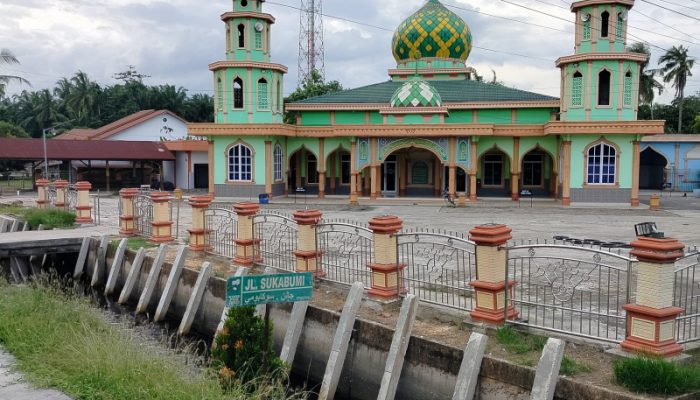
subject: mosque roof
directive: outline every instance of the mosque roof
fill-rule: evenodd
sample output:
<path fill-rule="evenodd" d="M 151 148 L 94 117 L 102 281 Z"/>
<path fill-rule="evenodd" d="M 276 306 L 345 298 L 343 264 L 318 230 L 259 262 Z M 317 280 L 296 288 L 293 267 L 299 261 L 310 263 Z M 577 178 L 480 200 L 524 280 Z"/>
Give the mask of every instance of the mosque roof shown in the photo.
<path fill-rule="evenodd" d="M 549 96 L 512 88 L 495 84 L 463 79 L 465 80 L 438 80 L 430 81 L 430 84 L 440 96 L 443 104 L 450 103 L 493 102 L 542 101 L 559 100 L 555 97 Z M 370 103 L 375 104 L 382 103 L 387 104 L 391 102 L 393 96 L 407 81 L 388 81 L 384 82 L 310 98 L 289 104 L 357 104 Z"/>

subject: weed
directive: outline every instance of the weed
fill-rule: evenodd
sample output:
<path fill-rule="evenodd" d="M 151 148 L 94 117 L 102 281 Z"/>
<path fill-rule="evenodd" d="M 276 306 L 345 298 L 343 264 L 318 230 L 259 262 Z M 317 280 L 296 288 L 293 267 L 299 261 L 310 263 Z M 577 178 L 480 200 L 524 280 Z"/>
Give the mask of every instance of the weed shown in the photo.
<path fill-rule="evenodd" d="M 134 250 L 138 250 L 142 247 L 147 249 L 148 248 L 158 247 L 157 246 L 157 245 L 151 242 L 147 239 L 142 237 L 131 237 L 127 239 L 127 248 Z"/>
<path fill-rule="evenodd" d="M 25 207 L 18 205 L 2 204 L 0 207 L 0 214 L 12 216 L 24 220 L 26 213 L 32 208 Z"/>
<path fill-rule="evenodd" d="M 545 337 L 534 335 L 527 335 L 519 332 L 511 326 L 505 326 L 497 329 L 496 336 L 498 343 L 502 345 L 508 353 L 521 354 L 533 351 L 541 351 L 548 339 Z"/>
<path fill-rule="evenodd" d="M 643 357 L 619 360 L 614 363 L 614 375 L 619 383 L 630 390 L 636 392 L 660 394 L 672 394 L 685 393 L 696 390 L 700 390 L 700 366 L 694 365 L 679 365 L 659 358 Z"/>
<path fill-rule="evenodd" d="M 71 228 L 75 226 L 75 215 L 64 210 L 56 209 L 40 209 L 32 208 L 26 211 L 24 218 L 27 223 L 28 223 L 31 229 L 36 229 L 39 225 L 43 225 L 44 229 L 49 230 L 55 228 Z"/>
<path fill-rule="evenodd" d="M 566 356 L 564 356 L 562 360 L 559 373 L 560 375 L 573 376 L 579 373 L 586 372 L 591 372 L 592 368 L 587 364 L 578 362 Z"/>

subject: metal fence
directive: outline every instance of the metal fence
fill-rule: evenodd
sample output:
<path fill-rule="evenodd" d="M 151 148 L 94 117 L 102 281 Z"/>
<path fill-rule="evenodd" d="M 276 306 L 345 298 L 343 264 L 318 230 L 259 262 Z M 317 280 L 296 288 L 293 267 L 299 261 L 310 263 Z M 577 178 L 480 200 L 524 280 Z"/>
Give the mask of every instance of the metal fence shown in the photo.
<path fill-rule="evenodd" d="M 463 310 L 472 310 L 474 306 L 474 290 L 468 283 L 476 279 L 475 252 L 475 244 L 462 235 L 443 231 L 416 230 L 395 235 L 397 239 L 397 259 L 399 263 L 406 265 L 401 285 L 406 292 L 416 295 L 420 300 L 431 303 L 443 305 Z"/>
<path fill-rule="evenodd" d="M 511 299 L 506 297 L 506 305 L 510 299 L 519 314 L 517 318 L 508 320 L 512 323 L 526 325 L 548 330 L 613 342 L 622 342 L 626 333 L 626 315 L 622 306 L 631 301 L 632 285 L 632 267 L 636 260 L 626 256 L 586 247 L 549 244 L 528 245 L 509 247 L 507 258 L 506 284 L 515 283 Z"/>
<path fill-rule="evenodd" d="M 665 187 L 671 190 L 675 190 L 687 192 L 700 188 L 700 169 L 681 169 L 673 168 L 671 169 L 665 170 L 665 178 L 664 176 Z"/>
<path fill-rule="evenodd" d="M 674 306 L 683 307 L 684 311 L 677 319 L 677 337 L 679 343 L 684 343 L 696 341 L 700 341 L 700 253 L 696 248 L 695 252 L 688 254 L 676 262 L 673 296 L 674 296 Z"/>
<path fill-rule="evenodd" d="M 323 279 L 335 282 L 351 285 L 355 282 L 362 281 L 367 289 L 371 287 L 371 273 L 368 264 L 374 261 L 374 245 L 373 232 L 366 227 L 346 220 L 338 220 L 336 221 L 329 221 L 316 225 L 316 240 L 317 266 L 321 267 L 327 275 Z"/>
<path fill-rule="evenodd" d="M 264 266 L 292 272 L 296 270 L 295 265 L 296 261 L 293 253 L 297 247 L 297 235 L 298 231 L 296 223 L 292 218 L 286 215 L 271 212 L 267 212 L 253 216 L 253 239 L 255 244 L 253 246 L 253 258 L 256 264 Z"/>
<path fill-rule="evenodd" d="M 230 258 L 235 258 L 235 240 L 237 236 L 237 232 L 238 222 L 236 213 L 230 210 L 221 208 L 210 208 L 204 211 L 204 239 L 206 252 Z"/>
<path fill-rule="evenodd" d="M 64 209 L 75 214 L 78 200 L 78 193 L 75 184 L 69 184 L 65 190 Z M 57 190 L 54 184 L 49 184 L 45 189 L 44 199 L 47 208 L 55 208 L 57 200 Z M 95 225 L 100 225 L 101 221 L 101 213 L 100 192 L 98 188 L 97 193 L 90 194 L 94 215 L 94 221 Z"/>
<path fill-rule="evenodd" d="M 148 238 L 150 238 L 152 234 L 153 208 L 153 203 L 149 194 L 139 194 L 134 197 L 133 204 L 134 229 L 136 235 Z M 120 215 L 122 214 L 120 210 Z M 121 201 L 120 206 L 121 208 Z"/>

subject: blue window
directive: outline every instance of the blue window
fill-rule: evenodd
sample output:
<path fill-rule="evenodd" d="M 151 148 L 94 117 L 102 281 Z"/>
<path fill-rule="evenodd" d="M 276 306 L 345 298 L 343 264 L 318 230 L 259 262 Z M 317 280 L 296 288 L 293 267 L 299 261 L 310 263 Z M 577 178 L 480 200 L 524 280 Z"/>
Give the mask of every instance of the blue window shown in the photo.
<path fill-rule="evenodd" d="M 590 184 L 616 184 L 616 149 L 612 146 L 604 143 L 600 143 L 588 148 L 587 183 Z"/>

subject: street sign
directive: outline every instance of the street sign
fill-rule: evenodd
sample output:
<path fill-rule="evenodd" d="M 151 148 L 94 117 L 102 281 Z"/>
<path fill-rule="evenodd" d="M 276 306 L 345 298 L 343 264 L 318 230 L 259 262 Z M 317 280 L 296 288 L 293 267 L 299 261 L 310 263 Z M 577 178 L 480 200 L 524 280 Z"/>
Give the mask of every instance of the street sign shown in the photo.
<path fill-rule="evenodd" d="M 307 301 L 311 300 L 313 288 L 313 276 L 311 272 L 304 273 L 273 274 L 238 277 L 229 277 L 227 281 L 226 298 L 227 307 L 239 307 L 263 304 L 288 302 Z"/>

